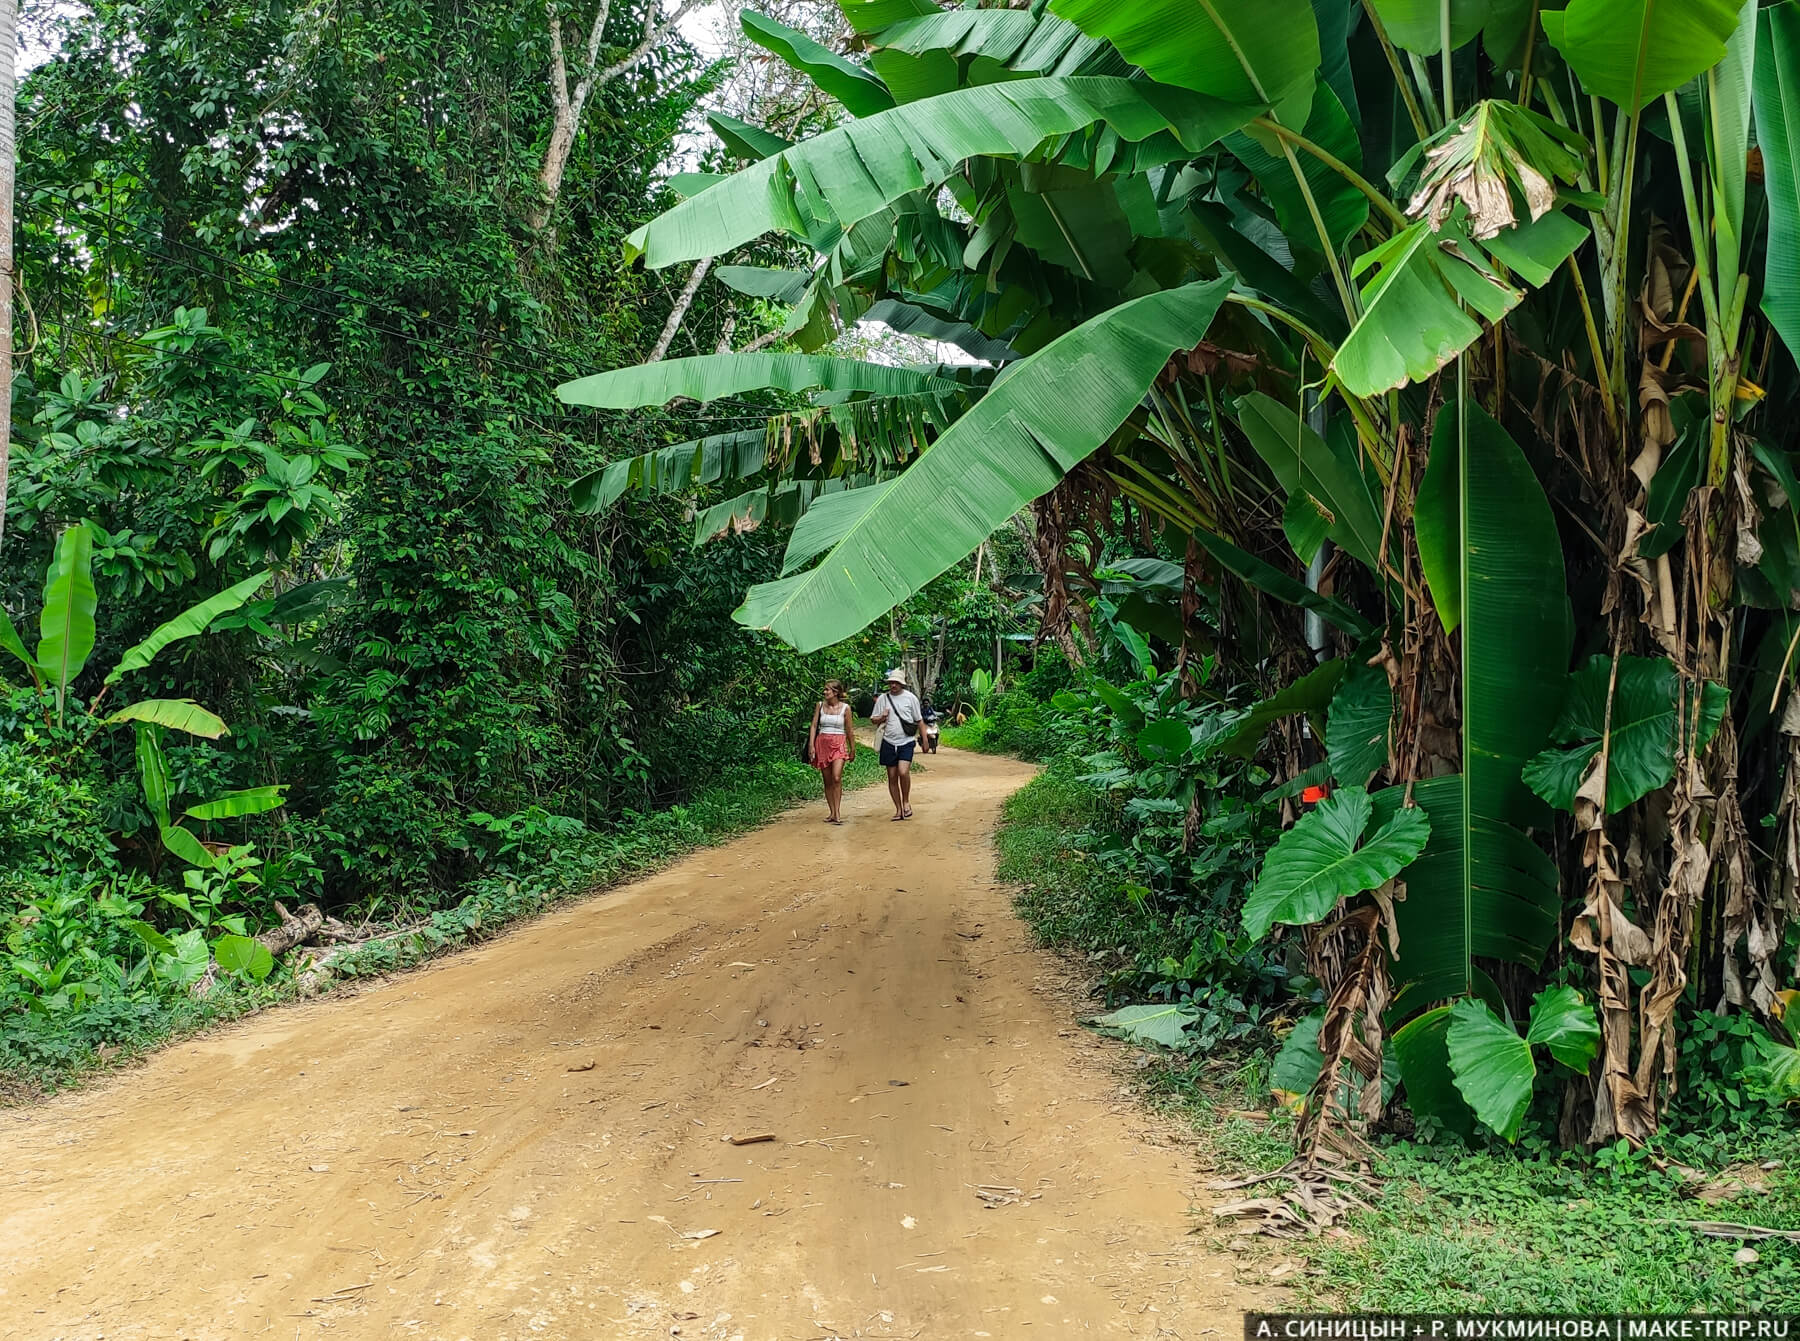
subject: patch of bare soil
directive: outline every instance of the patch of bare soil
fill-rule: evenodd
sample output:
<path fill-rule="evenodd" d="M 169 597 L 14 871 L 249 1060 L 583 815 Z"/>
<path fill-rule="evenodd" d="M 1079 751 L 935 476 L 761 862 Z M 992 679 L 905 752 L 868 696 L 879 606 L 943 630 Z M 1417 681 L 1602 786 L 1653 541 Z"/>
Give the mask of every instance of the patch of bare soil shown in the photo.
<path fill-rule="evenodd" d="M 822 805 L 470 952 L 355 996 L 288 1008 L 171 1047 L 138 1069 L 82 1093 L 0 1115 L 0 1338 L 295 1337 L 554 1338 L 1175 1337 L 1229 1335 L 1262 1299 L 1234 1284 L 1232 1260 L 1192 1233 L 1204 1175 L 1121 1091 L 1103 1044 L 1083 1035 L 1041 980 L 1059 975 L 1056 959 L 1034 948 L 994 878 L 990 839 L 1000 803 L 1031 771 L 1008 760 L 941 753 L 916 782 L 914 821 L 890 824 L 884 788 L 847 797 L 844 827 L 821 824 Z"/>

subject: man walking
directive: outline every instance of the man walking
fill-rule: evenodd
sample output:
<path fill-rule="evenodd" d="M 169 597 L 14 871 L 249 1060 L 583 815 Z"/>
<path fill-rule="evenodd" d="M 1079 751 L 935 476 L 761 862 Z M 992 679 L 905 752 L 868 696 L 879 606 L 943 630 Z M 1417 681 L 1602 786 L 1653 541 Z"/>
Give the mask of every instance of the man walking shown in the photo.
<path fill-rule="evenodd" d="M 924 712 L 919 700 L 907 687 L 905 673 L 898 667 L 887 672 L 887 690 L 875 702 L 870 719 L 880 730 L 880 760 L 887 772 L 888 788 L 895 807 L 894 821 L 910 819 L 913 813 L 910 804 L 910 769 Z"/>

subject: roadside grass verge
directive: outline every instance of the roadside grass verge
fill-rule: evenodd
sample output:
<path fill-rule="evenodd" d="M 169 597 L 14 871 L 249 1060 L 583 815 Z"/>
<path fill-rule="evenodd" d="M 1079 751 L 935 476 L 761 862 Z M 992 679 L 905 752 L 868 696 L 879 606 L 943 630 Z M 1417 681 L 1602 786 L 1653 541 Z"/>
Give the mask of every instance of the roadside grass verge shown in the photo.
<path fill-rule="evenodd" d="M 1114 960 L 1176 952 L 1171 929 L 1152 910 L 1130 898 L 1128 880 L 1103 869 L 1077 841 L 1086 831 L 1105 822 L 1105 805 L 1092 787 L 1077 780 L 1077 764 L 1066 756 L 1056 759 L 1005 802 L 996 839 L 1000 879 L 1022 886 L 1014 906 L 1046 947 Z"/>
<path fill-rule="evenodd" d="M 332 986 L 382 976 L 490 938 L 556 906 L 605 891 L 664 868 L 696 850 L 719 845 L 767 823 L 795 805 L 822 797 L 818 772 L 794 759 L 781 757 L 699 793 L 688 802 L 651 813 L 630 815 L 611 830 L 587 835 L 565 848 L 525 853 L 509 867 L 471 881 L 459 903 L 368 942 L 333 962 Z M 52 1015 L 16 1014 L 0 1020 L 0 1106 L 27 1102 L 138 1058 L 175 1039 L 301 995 L 286 964 L 262 985 L 243 986 L 222 979 L 206 998 L 104 999 L 78 1011 Z M 875 784 L 885 777 L 873 750 L 863 749 L 846 773 L 846 789 Z"/>
<path fill-rule="evenodd" d="M 1692 1226 L 1707 1221 L 1800 1231 L 1800 1130 L 1782 1113 L 1765 1111 L 1664 1139 L 1652 1150 L 1563 1151 L 1530 1132 L 1516 1147 L 1378 1137 L 1372 1155 L 1381 1190 L 1369 1210 L 1317 1238 L 1290 1242 L 1234 1235 L 1230 1224 L 1201 1227 L 1235 1248 L 1247 1283 L 1282 1259 L 1298 1262 L 1305 1270 L 1285 1276 L 1296 1307 L 1378 1312 L 1582 1312 L 1591 1313 L 1800 1312 L 1800 1243 L 1778 1238 L 1709 1237 Z M 1100 974 L 1100 949 L 1152 947 L 1159 934 L 1114 878 L 1081 851 L 1080 833 L 1105 817 L 1100 801 L 1065 765 L 1053 764 L 1008 800 L 997 837 L 1001 878 L 1022 886 L 1015 905 L 1045 946 L 1086 953 Z M 1277 1170 L 1292 1157 L 1291 1122 L 1270 1100 L 1267 1052 L 1243 1047 L 1206 1056 L 1166 1054 L 1136 1077 L 1145 1103 L 1191 1129 L 1207 1162 L 1232 1172 Z"/>

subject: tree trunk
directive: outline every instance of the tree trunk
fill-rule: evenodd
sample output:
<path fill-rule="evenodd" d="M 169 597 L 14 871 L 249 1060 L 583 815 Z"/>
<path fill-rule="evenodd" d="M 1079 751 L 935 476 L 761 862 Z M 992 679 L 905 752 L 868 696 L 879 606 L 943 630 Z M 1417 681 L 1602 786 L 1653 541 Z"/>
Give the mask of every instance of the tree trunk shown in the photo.
<path fill-rule="evenodd" d="M 664 358 L 713 261 L 710 256 L 696 262 L 689 278 L 678 296 L 662 331 L 646 362 L 653 363 Z"/>
<path fill-rule="evenodd" d="M 272 954 L 277 956 L 311 938 L 321 930 L 325 921 L 322 911 L 316 904 L 309 903 L 303 906 L 297 914 L 291 914 L 278 901 L 274 906 L 283 920 L 279 927 L 260 934 L 255 938 Z"/>
<path fill-rule="evenodd" d="M 0 536 L 3 536 L 8 494 L 13 372 L 14 276 L 14 202 L 16 163 L 15 119 L 18 0 L 0 0 L 0 432 L 5 435 L 0 441 Z"/>

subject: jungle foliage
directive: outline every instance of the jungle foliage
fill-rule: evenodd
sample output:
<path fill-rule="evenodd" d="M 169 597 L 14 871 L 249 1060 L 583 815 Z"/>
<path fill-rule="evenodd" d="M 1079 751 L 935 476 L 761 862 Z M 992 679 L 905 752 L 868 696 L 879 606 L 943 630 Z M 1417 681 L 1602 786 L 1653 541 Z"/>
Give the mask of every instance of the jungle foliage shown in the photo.
<path fill-rule="evenodd" d="M 806 659 L 734 626 L 735 592 L 779 574 L 781 553 L 768 534 L 738 533 L 696 552 L 685 501 L 655 500 L 624 520 L 580 511 L 564 482 L 619 456 L 760 421 L 769 401 L 599 423 L 569 414 L 553 395 L 561 377 L 649 353 L 682 296 L 655 276 L 621 274 L 610 260 L 633 228 L 678 197 L 658 174 L 676 136 L 735 74 L 690 50 L 656 5 L 570 6 L 430 0 L 310 8 L 103 0 L 43 15 L 33 45 L 49 53 L 20 87 L 20 370 L 0 571 L 0 1029 L 4 1067 L 66 1064 L 99 1043 L 139 1044 L 193 1004 L 288 989 L 313 959 L 344 973 L 533 902 L 494 894 L 523 880 L 559 890 L 624 869 L 646 824 L 704 793 L 761 815 L 744 769 L 772 796 L 793 795 L 778 767 L 825 674 L 861 683 L 901 654 L 889 633 Z M 695 350 L 757 338 L 768 322 L 753 299 L 708 294 L 682 308 L 678 336 Z M 299 926 L 313 926 L 317 948 L 279 950 Z"/>
<path fill-rule="evenodd" d="M 606 468 L 586 505 L 738 476 L 747 488 L 707 528 L 778 515 L 795 523 L 783 574 L 751 588 L 736 618 L 807 652 L 855 635 L 1027 508 L 1045 631 L 1075 660 L 1115 642 L 1132 668 L 1065 690 L 1064 713 L 1097 712 L 1118 739 L 1102 774 L 1125 789 L 1158 863 L 1208 861 L 1214 770 L 1252 761 L 1226 794 L 1270 793 L 1289 821 L 1215 932 L 1281 948 L 1313 986 L 1316 1008 L 1288 1037 L 1302 1178 L 1360 1147 L 1360 1132 L 1401 1112 L 1434 1129 L 1517 1136 L 1533 1103 L 1549 1103 L 1566 1142 L 1642 1146 L 1681 1108 L 1681 1035 L 1741 1012 L 1758 1039 L 1750 1083 L 1775 1100 L 1793 1097 L 1794 901 L 1800 878 L 1800 710 L 1795 704 L 1800 494 L 1791 453 L 1800 298 L 1792 241 L 1800 197 L 1790 139 L 1800 7 L 1754 0 L 1655 6 L 1620 0 L 1226 0 L 943 9 L 926 0 L 843 0 L 850 54 L 806 60 L 768 22 L 745 16 L 745 34 L 842 102 L 844 120 L 801 137 L 732 128 L 721 139 L 738 166 L 631 233 L 622 255 L 653 268 L 721 260 L 720 279 L 784 307 L 796 354 L 775 365 L 712 357 L 601 371 L 560 388 L 568 403 L 619 408 L 775 389 L 798 394 L 727 459 L 707 439 Z M 898 319 L 962 354 L 902 371 L 841 356 L 833 344 L 864 319 Z M 752 275 L 745 252 L 774 238 L 805 259 Z"/>

